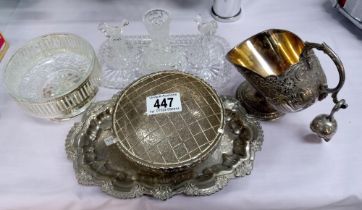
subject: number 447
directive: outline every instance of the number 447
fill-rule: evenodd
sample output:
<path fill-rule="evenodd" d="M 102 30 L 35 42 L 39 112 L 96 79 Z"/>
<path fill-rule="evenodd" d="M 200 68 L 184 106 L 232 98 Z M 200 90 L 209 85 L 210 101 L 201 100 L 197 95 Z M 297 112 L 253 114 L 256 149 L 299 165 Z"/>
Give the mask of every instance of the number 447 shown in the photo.
<path fill-rule="evenodd" d="M 172 107 L 173 98 L 163 98 L 163 100 L 162 100 L 160 105 L 160 100 L 158 99 L 155 101 L 154 106 L 154 107 L 158 108 L 162 107 L 166 108 L 168 107 Z M 169 103 L 166 102 L 168 101 Z"/>

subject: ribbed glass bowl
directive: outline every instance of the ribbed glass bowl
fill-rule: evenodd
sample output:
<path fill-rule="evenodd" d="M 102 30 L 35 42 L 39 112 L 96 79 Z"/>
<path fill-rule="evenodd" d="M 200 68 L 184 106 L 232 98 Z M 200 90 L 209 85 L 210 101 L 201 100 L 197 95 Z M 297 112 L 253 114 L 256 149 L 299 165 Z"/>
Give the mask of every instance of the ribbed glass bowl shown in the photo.
<path fill-rule="evenodd" d="M 16 51 L 9 61 L 4 71 L 4 83 L 10 95 L 28 112 L 34 116 L 42 118 L 53 119 L 67 119 L 79 114 L 87 108 L 98 91 L 100 67 L 93 48 L 89 43 L 80 37 L 72 34 L 58 33 L 41 36 L 32 40 Z"/>

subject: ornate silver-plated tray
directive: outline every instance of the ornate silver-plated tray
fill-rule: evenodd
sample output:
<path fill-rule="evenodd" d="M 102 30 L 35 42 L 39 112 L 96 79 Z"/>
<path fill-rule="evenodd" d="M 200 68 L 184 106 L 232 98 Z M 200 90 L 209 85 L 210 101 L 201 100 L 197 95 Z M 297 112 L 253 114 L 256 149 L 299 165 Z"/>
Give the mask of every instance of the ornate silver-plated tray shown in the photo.
<path fill-rule="evenodd" d="M 93 103 L 88 109 L 84 115 L 81 122 L 75 124 L 69 133 L 66 140 L 66 149 L 68 157 L 73 163 L 77 179 L 80 184 L 100 186 L 101 190 L 108 194 L 116 197 L 125 199 L 138 197 L 144 195 L 149 195 L 159 199 L 165 200 L 177 194 L 183 194 L 191 196 L 209 195 L 218 191 L 224 187 L 232 178 L 241 177 L 250 174 L 253 167 L 255 152 L 260 151 L 263 140 L 263 135 L 262 130 L 259 124 L 255 119 L 248 116 L 243 108 L 235 98 L 221 97 L 223 105 L 225 126 L 224 133 L 218 146 L 206 159 L 190 170 L 154 176 L 154 174 L 145 172 L 134 167 L 117 146 L 117 141 L 112 129 L 112 119 L 113 111 L 117 99 L 115 96 L 112 100 Z"/>

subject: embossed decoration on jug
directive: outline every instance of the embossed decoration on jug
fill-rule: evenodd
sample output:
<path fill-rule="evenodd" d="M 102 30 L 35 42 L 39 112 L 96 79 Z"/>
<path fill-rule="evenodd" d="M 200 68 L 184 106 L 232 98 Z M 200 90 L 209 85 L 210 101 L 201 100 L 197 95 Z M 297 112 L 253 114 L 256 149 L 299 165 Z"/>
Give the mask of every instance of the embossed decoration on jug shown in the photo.
<path fill-rule="evenodd" d="M 276 109 L 283 112 L 295 112 L 300 111 L 312 105 L 316 99 L 322 100 L 326 96 L 322 93 L 327 84 L 326 77 L 318 60 L 313 51 L 308 51 L 305 56 L 301 56 L 299 62 L 290 66 L 284 73 L 278 76 L 270 75 L 272 76 L 263 77 L 245 68 L 239 67 L 240 71 L 257 90 L 263 94 L 268 102 Z"/>

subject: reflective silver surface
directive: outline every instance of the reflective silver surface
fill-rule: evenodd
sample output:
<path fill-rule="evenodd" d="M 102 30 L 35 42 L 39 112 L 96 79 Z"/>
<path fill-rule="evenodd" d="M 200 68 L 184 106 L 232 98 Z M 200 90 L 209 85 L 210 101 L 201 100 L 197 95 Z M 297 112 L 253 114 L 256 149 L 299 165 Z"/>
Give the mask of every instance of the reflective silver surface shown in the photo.
<path fill-rule="evenodd" d="M 345 1 L 331 0 L 333 4 L 334 7 L 338 9 L 340 13 L 344 15 L 346 17 L 359 28 L 362 29 L 362 2 L 359 0 L 351 0 Z"/>
<path fill-rule="evenodd" d="M 339 100 L 337 96 L 345 81 L 345 72 L 344 67 L 341 61 L 334 51 L 325 43 L 320 44 L 308 42 L 304 42 L 296 35 L 289 31 L 277 29 L 271 29 L 259 33 L 242 42 L 227 53 L 228 60 L 234 64 L 245 78 L 249 85 L 241 85 L 242 90 L 237 90 L 237 95 L 248 111 L 256 117 L 266 120 L 273 120 L 285 113 L 295 112 L 303 110 L 314 104 L 316 100 L 321 100 L 331 94 L 334 104 L 339 107 L 333 113 L 338 110 L 348 108 L 344 100 Z M 318 59 L 312 49 L 320 50 L 330 57 L 336 66 L 339 76 L 339 81 L 335 88 L 329 88 L 325 74 Z M 313 129 L 320 136 L 324 136 L 319 129 Z M 332 132 L 324 139 L 329 140 L 334 133 Z M 316 124 L 326 122 L 319 119 Z M 326 119 L 332 119 L 332 117 Z"/>
<path fill-rule="evenodd" d="M 136 169 L 122 154 L 115 144 L 108 145 L 104 142 L 114 142 L 115 138 L 112 131 L 112 113 L 116 98 L 108 101 L 99 102 L 92 104 L 83 117 L 82 121 L 75 124 L 68 134 L 66 141 L 66 149 L 69 160 L 72 160 L 77 179 L 80 184 L 100 186 L 101 190 L 110 195 L 120 198 L 133 198 L 145 195 L 149 195 L 164 200 L 178 194 L 183 194 L 191 196 L 196 196 L 209 195 L 218 191 L 224 187 L 231 179 L 238 177 L 242 177 L 251 173 L 255 156 L 255 152 L 260 151 L 263 140 L 263 135 L 262 130 L 259 124 L 255 119 L 248 116 L 237 100 L 230 98 L 222 97 L 225 116 L 224 119 L 226 124 L 225 131 L 219 144 L 215 151 L 211 153 L 207 159 L 191 170 L 187 171 L 170 174 L 166 176 L 154 176 Z"/>
<path fill-rule="evenodd" d="M 211 10 L 211 14 L 215 19 L 216 20 L 222 22 L 231 22 L 236 21 L 240 18 L 242 10 L 241 7 L 241 0 L 213 0 L 213 4 Z"/>
<path fill-rule="evenodd" d="M 155 73 L 142 77 L 123 90 L 118 99 L 115 108 L 113 118 L 113 130 L 118 139 L 117 144 L 126 157 L 133 161 L 139 166 L 148 170 L 152 170 L 158 173 L 171 172 L 174 170 L 182 170 L 192 166 L 206 158 L 209 153 L 217 146 L 224 128 L 222 103 L 214 89 L 202 80 L 192 75 L 176 71 L 165 71 Z M 146 115 L 146 97 L 167 93 L 179 93 L 181 98 L 182 108 L 182 112 L 175 112 L 164 114 Z"/>

